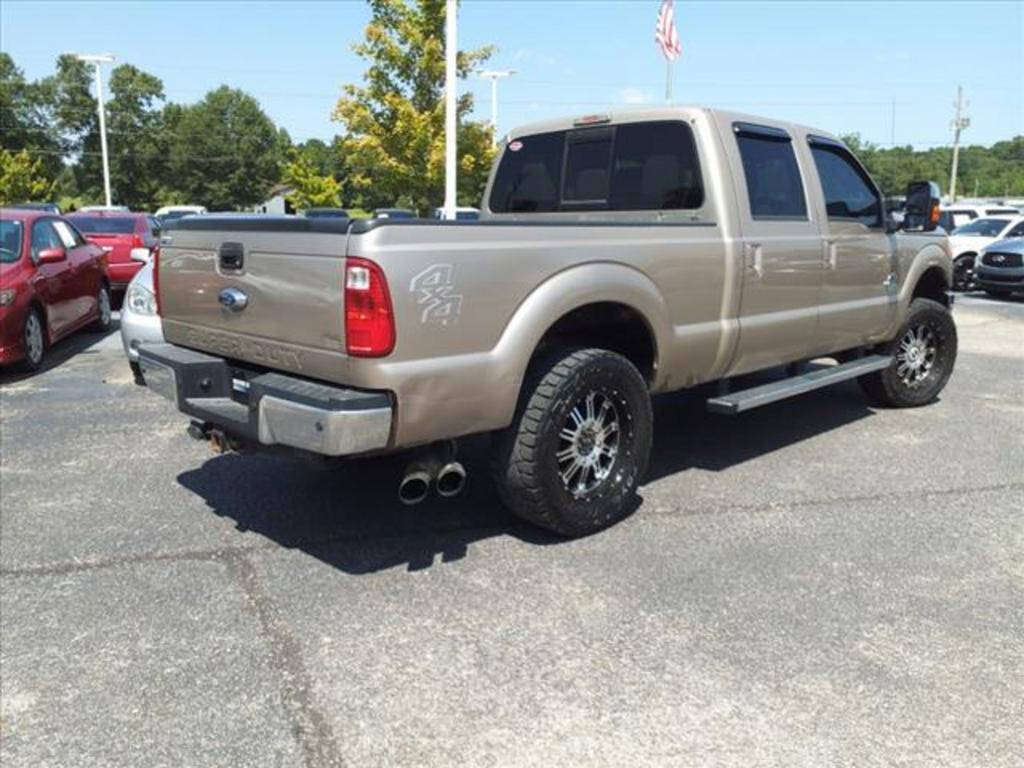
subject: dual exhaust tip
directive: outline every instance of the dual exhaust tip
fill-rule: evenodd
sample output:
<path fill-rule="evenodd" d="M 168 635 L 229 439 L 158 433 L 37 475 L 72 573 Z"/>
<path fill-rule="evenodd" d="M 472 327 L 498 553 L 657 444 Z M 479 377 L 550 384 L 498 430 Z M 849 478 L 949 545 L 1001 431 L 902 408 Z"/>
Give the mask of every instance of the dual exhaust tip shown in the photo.
<path fill-rule="evenodd" d="M 407 505 L 416 505 L 425 500 L 433 487 L 442 498 L 449 498 L 457 496 L 464 490 L 467 476 L 466 470 L 460 462 L 453 460 L 442 463 L 439 460 L 415 461 L 408 466 L 400 482 L 398 494 L 400 501 Z"/>

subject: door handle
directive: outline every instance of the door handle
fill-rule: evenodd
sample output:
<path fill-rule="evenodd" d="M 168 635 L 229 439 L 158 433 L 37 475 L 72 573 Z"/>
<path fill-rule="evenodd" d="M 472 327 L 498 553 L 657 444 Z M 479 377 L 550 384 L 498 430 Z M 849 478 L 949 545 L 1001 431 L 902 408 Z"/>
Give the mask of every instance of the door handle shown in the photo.
<path fill-rule="evenodd" d="M 763 260 L 762 247 L 760 243 L 744 243 L 744 253 L 745 265 L 748 270 L 754 273 L 754 276 L 759 280 L 763 275 Z"/>

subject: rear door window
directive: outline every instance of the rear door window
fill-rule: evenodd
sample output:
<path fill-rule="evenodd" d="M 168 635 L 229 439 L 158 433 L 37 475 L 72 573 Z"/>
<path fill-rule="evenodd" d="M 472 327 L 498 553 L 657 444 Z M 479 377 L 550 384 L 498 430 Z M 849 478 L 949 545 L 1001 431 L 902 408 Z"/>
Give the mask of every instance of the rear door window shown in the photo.
<path fill-rule="evenodd" d="M 790 219 L 807 220 L 807 211 L 803 185 L 792 142 L 788 134 L 780 129 L 743 123 L 736 123 L 734 129 L 746 180 L 751 216 L 755 219 Z"/>
<path fill-rule="evenodd" d="M 74 248 L 85 244 L 80 234 L 72 227 L 64 221 L 58 220 L 54 220 L 53 225 L 64 246 L 68 249 Z"/>

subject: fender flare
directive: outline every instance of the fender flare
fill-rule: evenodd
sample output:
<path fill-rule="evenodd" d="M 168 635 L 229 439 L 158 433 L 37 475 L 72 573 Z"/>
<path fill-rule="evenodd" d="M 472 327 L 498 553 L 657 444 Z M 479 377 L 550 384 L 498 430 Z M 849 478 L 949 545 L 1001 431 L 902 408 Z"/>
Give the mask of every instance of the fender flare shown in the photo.
<path fill-rule="evenodd" d="M 926 245 L 914 255 L 906 276 L 903 281 L 899 295 L 899 305 L 903 311 L 909 306 L 914 291 L 925 272 L 932 268 L 939 268 L 942 272 L 948 287 L 952 285 L 953 270 L 952 265 L 952 259 L 947 251 L 937 244 L 932 243 Z"/>
<path fill-rule="evenodd" d="M 545 333 L 560 319 L 574 310 L 590 304 L 606 302 L 624 305 L 635 311 L 645 322 L 651 334 L 654 347 L 654 386 L 662 373 L 657 363 L 669 351 L 672 335 L 666 301 L 653 281 L 644 273 L 630 266 L 613 262 L 589 262 L 560 271 L 534 288 L 519 305 L 506 325 L 491 353 L 497 358 L 503 360 L 507 370 L 517 377 L 515 391 L 519 391 L 529 362 Z"/>

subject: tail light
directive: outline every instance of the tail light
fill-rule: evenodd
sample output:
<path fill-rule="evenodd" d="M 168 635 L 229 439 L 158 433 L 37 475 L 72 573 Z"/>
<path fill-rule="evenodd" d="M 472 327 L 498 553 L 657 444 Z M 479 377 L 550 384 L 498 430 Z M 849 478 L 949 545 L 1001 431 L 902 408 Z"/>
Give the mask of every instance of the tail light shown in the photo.
<path fill-rule="evenodd" d="M 395 333 L 393 311 L 386 279 L 380 267 L 372 261 L 360 258 L 348 257 L 345 264 L 345 278 L 344 301 L 346 347 L 348 355 L 358 357 L 380 357 L 388 355 L 394 349 Z"/>
<path fill-rule="evenodd" d="M 130 257 L 132 260 L 144 263 L 150 260 L 152 256 L 152 252 L 139 233 L 135 233 L 132 238 Z"/>

